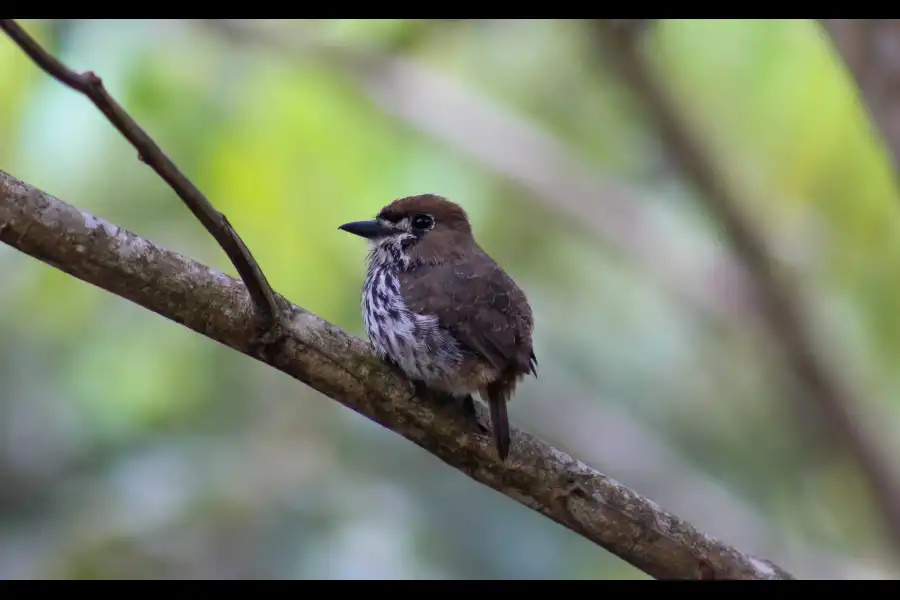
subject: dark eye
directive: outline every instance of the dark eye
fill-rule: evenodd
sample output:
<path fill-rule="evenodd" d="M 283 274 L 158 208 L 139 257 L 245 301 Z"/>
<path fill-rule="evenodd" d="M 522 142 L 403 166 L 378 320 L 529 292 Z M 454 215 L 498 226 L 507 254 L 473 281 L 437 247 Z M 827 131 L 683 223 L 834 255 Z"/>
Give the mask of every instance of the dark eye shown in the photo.
<path fill-rule="evenodd" d="M 413 216 L 412 220 L 412 224 L 413 228 L 420 230 L 427 230 L 432 228 L 434 224 L 434 219 L 430 215 L 422 214 L 418 214 Z"/>

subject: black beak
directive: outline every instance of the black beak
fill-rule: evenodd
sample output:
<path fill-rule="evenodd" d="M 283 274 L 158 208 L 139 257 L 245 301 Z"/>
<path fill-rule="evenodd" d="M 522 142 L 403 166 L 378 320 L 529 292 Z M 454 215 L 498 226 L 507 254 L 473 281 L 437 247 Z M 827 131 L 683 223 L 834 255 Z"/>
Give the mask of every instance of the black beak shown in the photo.
<path fill-rule="evenodd" d="M 352 222 L 341 225 L 339 229 L 364 238 L 370 239 L 391 234 L 392 230 L 390 228 L 382 226 L 378 221 L 374 220 L 364 221 Z"/>

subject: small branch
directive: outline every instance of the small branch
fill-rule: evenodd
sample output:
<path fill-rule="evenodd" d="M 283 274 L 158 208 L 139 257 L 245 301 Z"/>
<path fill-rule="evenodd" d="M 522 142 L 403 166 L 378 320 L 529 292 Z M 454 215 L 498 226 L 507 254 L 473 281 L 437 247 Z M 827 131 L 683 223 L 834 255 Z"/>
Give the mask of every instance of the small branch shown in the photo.
<path fill-rule="evenodd" d="M 78 278 L 131 301 L 207 337 L 272 366 L 402 436 L 473 479 L 504 494 L 603 547 L 653 577 L 663 579 L 793 579 L 791 575 L 769 562 L 743 553 L 703 533 L 632 490 L 523 431 L 512 430 L 512 453 L 506 464 L 497 459 L 490 437 L 474 431 L 471 423 L 446 407 L 436 406 L 411 396 L 409 385 L 373 354 L 369 344 L 347 334 L 308 311 L 285 302 L 285 341 L 259 354 L 250 317 L 251 303 L 240 282 L 102 220 L 82 212 L 0 171 L 0 241 Z"/>
<path fill-rule="evenodd" d="M 608 22 L 598 21 L 599 38 L 624 80 L 645 103 L 649 115 L 656 124 L 662 137 L 679 159 L 687 176 L 692 179 L 710 213 L 718 219 L 727 238 L 755 281 L 754 293 L 777 349 L 783 354 L 783 362 L 791 368 L 802 391 L 820 408 L 835 439 L 842 441 L 858 463 L 872 490 L 886 522 L 892 541 L 900 550 L 900 487 L 872 437 L 863 432 L 859 420 L 850 413 L 859 403 L 846 383 L 832 370 L 828 368 L 816 349 L 819 345 L 805 323 L 801 308 L 791 291 L 787 281 L 778 275 L 777 269 L 765 248 L 764 237 L 741 211 L 741 204 L 718 173 L 717 168 L 701 143 L 686 124 L 629 30 Z"/>
<path fill-rule="evenodd" d="M 867 107 L 874 123 L 884 139 L 893 158 L 895 171 L 900 171 L 900 19 L 820 19 L 821 23 L 830 35 L 835 47 L 844 61 L 861 92 L 863 104 Z"/>
<path fill-rule="evenodd" d="M 76 73 L 50 54 L 12 19 L 0 19 L 0 27 L 23 51 L 38 66 L 48 74 L 70 88 L 86 96 L 107 118 L 110 122 L 132 145 L 138 152 L 139 159 L 153 169 L 175 192 L 218 243 L 232 262 L 247 288 L 265 323 L 270 324 L 279 318 L 279 307 L 274 292 L 250 252 L 224 215 L 216 210 L 209 201 L 163 152 L 153 140 L 116 101 L 105 89 L 100 78 L 92 72 Z"/>

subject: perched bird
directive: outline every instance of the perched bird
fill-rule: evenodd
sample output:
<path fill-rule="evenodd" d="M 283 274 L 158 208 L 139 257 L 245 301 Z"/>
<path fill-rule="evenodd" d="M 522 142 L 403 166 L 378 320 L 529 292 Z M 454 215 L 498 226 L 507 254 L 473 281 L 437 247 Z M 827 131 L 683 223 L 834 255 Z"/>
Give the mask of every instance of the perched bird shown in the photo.
<path fill-rule="evenodd" d="M 469 413 L 475 415 L 472 393 L 478 392 L 489 404 L 494 441 L 501 461 L 508 456 L 510 443 L 507 404 L 520 380 L 528 373 L 536 374 L 537 361 L 532 347 L 533 313 L 524 293 L 475 241 L 466 213 L 460 206 L 440 196 L 427 194 L 400 198 L 384 207 L 374 220 L 346 223 L 338 228 L 367 239 L 372 243 L 361 303 L 366 332 L 377 353 L 395 365 L 422 390 L 438 392 L 462 400 Z"/>

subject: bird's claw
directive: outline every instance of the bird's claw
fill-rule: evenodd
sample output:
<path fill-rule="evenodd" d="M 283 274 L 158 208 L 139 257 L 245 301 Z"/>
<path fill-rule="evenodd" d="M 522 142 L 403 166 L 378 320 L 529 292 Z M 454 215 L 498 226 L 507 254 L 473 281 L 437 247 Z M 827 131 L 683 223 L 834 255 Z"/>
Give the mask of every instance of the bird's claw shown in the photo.
<path fill-rule="evenodd" d="M 438 403 L 452 408 L 459 411 L 459 413 L 465 421 L 473 424 L 483 433 L 490 433 L 492 429 L 481 420 L 472 395 L 470 394 L 460 399 L 449 394 L 436 391 L 429 389 L 422 381 L 412 381 L 416 398 L 433 400 Z"/>
<path fill-rule="evenodd" d="M 431 393 L 422 381 L 415 380 L 411 382 L 415 399 L 421 400 L 430 398 L 432 395 Z"/>
<path fill-rule="evenodd" d="M 460 400 L 449 394 L 444 393 L 429 389 L 424 382 L 417 380 L 407 380 L 410 384 L 414 401 L 430 400 L 442 404 L 458 408 L 463 418 L 477 427 L 480 432 L 487 434 L 491 432 L 491 428 L 480 419 L 473 396 L 470 393 Z M 388 361 L 393 368 L 399 369 L 395 363 Z"/>
<path fill-rule="evenodd" d="M 484 424 L 480 418 L 476 408 L 473 396 L 469 393 L 462 401 L 462 411 L 465 418 L 475 424 L 482 433 L 491 433 L 491 428 Z"/>

